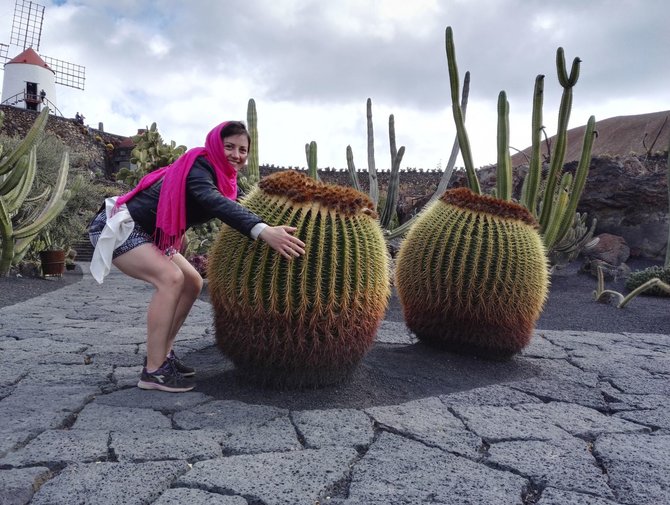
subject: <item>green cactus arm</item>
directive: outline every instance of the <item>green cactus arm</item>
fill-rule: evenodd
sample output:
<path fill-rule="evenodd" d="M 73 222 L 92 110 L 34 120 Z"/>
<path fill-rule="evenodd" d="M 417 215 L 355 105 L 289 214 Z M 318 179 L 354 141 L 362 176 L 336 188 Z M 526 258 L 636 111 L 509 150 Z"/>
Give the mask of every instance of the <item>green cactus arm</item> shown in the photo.
<path fill-rule="evenodd" d="M 457 64 L 455 54 L 455 48 L 452 28 L 448 26 L 445 33 L 446 43 L 446 50 L 448 65 L 452 104 L 452 109 L 457 131 L 461 153 L 465 167 L 467 176 L 468 184 L 471 190 L 477 194 L 481 194 L 481 190 L 474 166 L 469 140 L 465 126 L 465 116 L 459 104 L 459 80 Z"/>
<path fill-rule="evenodd" d="M 63 198 L 52 203 L 49 207 L 44 209 L 36 220 L 19 229 L 13 231 L 13 235 L 17 240 L 17 246 L 18 244 L 18 240 L 31 238 L 38 234 L 42 229 L 61 213 L 67 203 L 70 195 L 70 191 L 66 191 L 62 194 Z"/>
<path fill-rule="evenodd" d="M 459 151 L 459 144 L 458 137 L 455 136 L 449 158 L 446 166 L 437 188 L 429 200 L 423 207 L 428 208 L 432 203 L 443 195 L 447 188 L 453 172 Z M 404 235 L 411 227 L 420 214 L 418 213 L 404 223 L 390 231 L 385 230 L 385 236 L 389 239 L 393 239 Z M 461 98 L 461 108 L 465 116 L 469 95 L 470 73 L 466 72 L 464 79 L 463 88 Z"/>
<path fill-rule="evenodd" d="M 18 239 L 23 239 L 28 238 L 37 233 L 61 212 L 70 196 L 68 191 L 65 190 L 69 168 L 69 153 L 66 149 L 62 156 L 60 169 L 50 198 L 43 209 L 34 221 L 19 229 L 14 231 L 14 236 Z"/>
<path fill-rule="evenodd" d="M 14 250 L 15 244 L 12 235 L 12 225 L 10 216 L 6 205 L 2 196 L 0 196 L 0 276 L 5 276 L 8 274 L 14 254 Z"/>
<path fill-rule="evenodd" d="M 505 91 L 500 91 L 498 99 L 497 157 L 497 168 L 496 189 L 497 197 L 506 200 L 511 200 L 512 194 L 512 171 L 511 160 L 509 152 L 509 105 Z"/>
<path fill-rule="evenodd" d="M 555 147 L 551 157 L 551 162 L 545 190 L 545 195 L 539 221 L 541 230 L 545 230 L 548 224 L 552 210 L 552 199 L 547 200 L 546 195 L 553 195 L 559 177 L 559 173 L 562 171 L 567 147 L 567 133 L 569 120 L 572 106 L 573 88 L 579 74 L 579 66 L 580 60 L 576 57 L 569 77 L 566 77 L 567 73 L 565 67 L 565 62 L 562 48 L 559 47 L 557 51 L 557 68 L 559 76 L 559 81 L 563 87 L 563 91 L 559 111 L 558 126 Z"/>
<path fill-rule="evenodd" d="M 559 83 L 564 87 L 571 87 L 575 85 L 579 77 L 581 59 L 575 57 L 572 63 L 570 74 L 568 76 L 565 60 L 564 51 L 562 47 L 557 48 L 556 61 Z"/>
<path fill-rule="evenodd" d="M 247 113 L 247 125 L 250 137 L 249 155 L 247 160 L 248 180 L 251 185 L 255 185 L 260 181 L 258 140 L 257 115 L 255 100 L 251 97 L 248 102 Z"/>
<path fill-rule="evenodd" d="M 69 150 L 65 150 L 62 155 L 61 159 L 61 163 L 58 175 L 51 198 L 46 207 L 48 208 L 51 203 L 64 198 L 64 193 L 67 182 L 68 175 L 69 169 Z"/>
<path fill-rule="evenodd" d="M 36 165 L 36 148 L 34 145 L 28 157 L 27 165 L 22 177 L 17 185 L 5 195 L 7 207 L 10 214 L 15 212 L 22 206 L 24 202 L 31 202 L 39 200 L 29 199 L 28 196 L 31 190 L 37 172 Z"/>
<path fill-rule="evenodd" d="M 575 214 L 584 189 L 589 171 L 591 160 L 591 156 L 594 140 L 597 136 L 595 129 L 595 117 L 590 115 L 585 131 L 580 159 L 575 174 L 574 181 L 570 189 L 570 200 L 563 216 L 557 236 L 556 241 L 560 241 L 570 228 L 574 220 L 574 214 Z"/>
<path fill-rule="evenodd" d="M 597 302 L 605 303 L 609 301 L 609 297 L 615 297 L 617 308 L 623 308 L 631 301 L 639 295 L 648 290 L 655 288 L 660 289 L 666 292 L 670 293 L 670 285 L 664 282 L 657 277 L 650 279 L 636 288 L 625 296 L 623 294 L 613 290 L 605 289 L 604 282 L 604 276 L 601 265 L 597 269 L 598 278 L 596 290 L 593 292 L 594 298 Z"/>
<path fill-rule="evenodd" d="M 645 291 L 655 288 L 659 288 L 668 293 L 670 293 L 670 285 L 664 282 L 658 278 L 652 278 L 636 288 L 625 296 L 620 302 L 617 307 L 619 308 L 623 308 L 634 298 Z"/>
<path fill-rule="evenodd" d="M 370 98 L 368 98 L 366 104 L 367 134 L 368 173 L 369 177 L 369 195 L 372 200 L 375 207 L 376 208 L 378 204 L 379 196 L 378 179 L 376 169 L 374 150 L 374 135 L 372 115 L 372 103 Z"/>
<path fill-rule="evenodd" d="M 28 169 L 30 155 L 26 154 L 19 159 L 16 163 L 14 169 L 4 176 L 0 176 L 0 195 L 6 195 L 13 191 L 21 182 L 24 178 Z"/>
<path fill-rule="evenodd" d="M 308 172 L 309 177 L 315 180 L 319 180 L 318 174 L 317 161 L 317 144 L 315 141 L 311 141 L 311 142 L 305 145 L 306 157 L 307 158 Z"/>
<path fill-rule="evenodd" d="M 542 169 L 541 150 L 541 135 L 543 128 L 543 115 L 544 75 L 537 75 L 535 82 L 533 97 L 531 136 L 532 141 L 531 146 L 531 153 L 528 174 L 524 181 L 524 189 L 522 195 L 521 203 L 537 218 L 538 196 Z"/>
<path fill-rule="evenodd" d="M 545 195 L 545 198 L 550 198 L 554 200 L 550 217 L 547 228 L 543 231 L 542 236 L 545 246 L 548 251 L 552 249 L 553 245 L 559 241 L 558 234 L 562 220 L 568 206 L 570 194 L 569 193 L 573 178 L 571 173 L 567 173 L 562 178 L 558 194 L 554 195 Z M 543 207 L 545 203 L 543 200 Z"/>
<path fill-rule="evenodd" d="M 358 176 L 354 162 L 353 152 L 351 147 L 349 144 L 346 149 L 346 157 L 348 170 L 352 184 L 352 185 L 356 190 L 360 191 L 360 185 Z"/>
<path fill-rule="evenodd" d="M 44 130 L 48 119 L 49 110 L 46 106 L 38 116 L 26 135 L 17 147 L 7 156 L 0 161 L 0 175 L 3 175 L 11 170 L 15 164 L 23 155 L 27 154 L 34 145 Z"/>
<path fill-rule="evenodd" d="M 381 215 L 380 224 L 383 229 L 388 229 L 394 214 L 398 201 L 399 185 L 399 174 L 400 164 L 405 151 L 404 145 L 397 151 L 396 144 L 394 120 L 392 113 L 389 118 L 389 141 L 392 167 L 387 190 L 387 196 L 385 205 Z"/>

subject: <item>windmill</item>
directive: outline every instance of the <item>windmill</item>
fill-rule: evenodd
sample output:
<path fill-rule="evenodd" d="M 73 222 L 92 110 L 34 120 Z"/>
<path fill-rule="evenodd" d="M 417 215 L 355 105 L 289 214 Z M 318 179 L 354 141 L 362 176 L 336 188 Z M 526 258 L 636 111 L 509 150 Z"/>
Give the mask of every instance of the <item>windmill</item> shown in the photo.
<path fill-rule="evenodd" d="M 38 54 L 40 43 L 45 7 L 29 0 L 16 0 L 9 44 L 0 43 L 0 62 L 4 68 L 4 75 L 0 105 L 8 105 L 25 109 L 39 111 L 45 106 L 55 113 L 61 115 L 56 104 L 56 84 L 83 90 L 85 79 L 85 67 L 61 60 Z M 10 59 L 10 53 L 21 51 Z"/>

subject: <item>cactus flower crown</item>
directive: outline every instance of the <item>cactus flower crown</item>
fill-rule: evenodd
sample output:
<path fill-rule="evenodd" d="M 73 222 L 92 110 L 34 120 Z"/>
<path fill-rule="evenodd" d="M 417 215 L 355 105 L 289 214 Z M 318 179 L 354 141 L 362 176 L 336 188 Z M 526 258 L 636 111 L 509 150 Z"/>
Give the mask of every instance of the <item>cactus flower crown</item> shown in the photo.
<path fill-rule="evenodd" d="M 296 203 L 316 202 L 328 208 L 332 208 L 346 216 L 352 216 L 362 213 L 367 214 L 374 219 L 378 218 L 372 200 L 366 195 L 349 187 L 330 185 L 317 181 L 295 171 L 288 170 L 269 175 L 259 182 L 259 188 L 267 194 L 285 197 Z"/>
<path fill-rule="evenodd" d="M 441 199 L 444 203 L 475 212 L 493 215 L 503 219 L 515 219 L 525 223 L 539 230 L 539 224 L 528 209 L 516 203 L 509 201 L 500 199 L 487 195 L 479 195 L 464 186 L 447 191 L 442 195 Z"/>

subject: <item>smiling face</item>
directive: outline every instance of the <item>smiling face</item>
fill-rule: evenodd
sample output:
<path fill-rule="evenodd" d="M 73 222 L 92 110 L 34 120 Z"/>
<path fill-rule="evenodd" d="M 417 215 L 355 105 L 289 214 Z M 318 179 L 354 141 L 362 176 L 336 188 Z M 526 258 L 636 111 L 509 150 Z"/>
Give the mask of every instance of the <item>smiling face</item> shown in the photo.
<path fill-rule="evenodd" d="M 237 172 L 245 165 L 248 156 L 249 142 L 247 135 L 240 134 L 228 136 L 223 138 L 224 149 L 226 157 Z"/>

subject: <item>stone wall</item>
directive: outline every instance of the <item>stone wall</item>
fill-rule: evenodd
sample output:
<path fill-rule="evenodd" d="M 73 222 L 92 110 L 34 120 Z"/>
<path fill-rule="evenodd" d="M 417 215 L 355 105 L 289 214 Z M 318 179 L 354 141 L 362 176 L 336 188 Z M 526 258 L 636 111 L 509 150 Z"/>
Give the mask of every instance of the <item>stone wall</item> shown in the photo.
<path fill-rule="evenodd" d="M 119 165 L 129 158 L 129 151 L 126 147 L 129 139 L 119 135 L 112 134 L 77 123 L 74 118 L 67 118 L 50 115 L 46 127 L 46 132 L 55 136 L 64 142 L 84 165 L 87 168 L 95 173 L 104 174 L 108 176 L 114 173 Z M 10 136 L 23 137 L 33 124 L 38 114 L 37 112 L 17 108 L 9 106 L 0 106 L 0 110 L 5 116 L 0 133 Z"/>
<path fill-rule="evenodd" d="M 667 151 L 664 155 L 599 156 L 593 158 L 584 193 L 577 210 L 597 219 L 596 233 L 610 233 L 624 237 L 633 255 L 660 260 L 664 259 L 668 233 Z M 85 154 L 89 168 L 93 171 L 111 177 L 121 165 L 128 162 L 132 142 L 127 138 L 80 125 L 73 119 L 51 116 L 47 124 L 47 130 L 60 138 L 74 151 Z M 433 170 L 416 170 L 401 172 L 400 183 L 400 198 L 398 210 L 401 220 L 406 220 L 423 206 L 438 186 L 443 173 Z M 34 120 L 37 113 L 0 105 L 6 117 L 0 133 L 23 136 Z M 347 170 L 319 170 L 319 177 L 325 182 L 351 186 L 350 177 Z M 488 192 L 495 186 L 495 165 L 479 169 L 480 183 L 484 192 Z M 454 171 L 449 187 L 466 186 L 464 171 Z M 388 184 L 390 170 L 378 171 L 378 182 L 382 195 Z M 359 171 L 359 182 L 363 192 L 369 193 L 368 172 Z M 526 167 L 519 167 L 515 172 L 515 187 L 518 194 Z M 261 176 L 291 167 L 261 166 Z M 575 170 L 576 162 L 566 164 L 566 170 Z"/>

